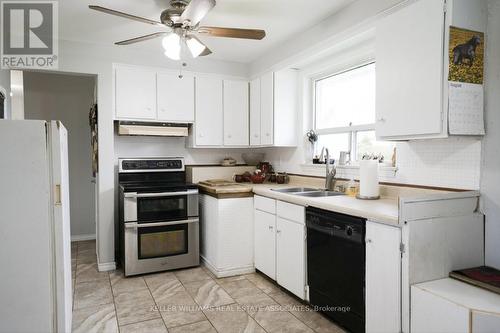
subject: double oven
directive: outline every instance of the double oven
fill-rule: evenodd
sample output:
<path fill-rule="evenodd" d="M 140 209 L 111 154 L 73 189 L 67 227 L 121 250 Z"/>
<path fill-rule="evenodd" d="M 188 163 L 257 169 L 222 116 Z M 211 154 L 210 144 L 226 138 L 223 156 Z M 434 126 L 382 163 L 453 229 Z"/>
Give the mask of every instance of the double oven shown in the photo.
<path fill-rule="evenodd" d="M 118 229 L 119 257 L 126 276 L 194 266 L 199 265 L 199 236 L 198 191 L 196 186 L 185 182 L 184 162 L 182 158 L 154 158 L 150 159 L 119 159 L 120 213 Z"/>

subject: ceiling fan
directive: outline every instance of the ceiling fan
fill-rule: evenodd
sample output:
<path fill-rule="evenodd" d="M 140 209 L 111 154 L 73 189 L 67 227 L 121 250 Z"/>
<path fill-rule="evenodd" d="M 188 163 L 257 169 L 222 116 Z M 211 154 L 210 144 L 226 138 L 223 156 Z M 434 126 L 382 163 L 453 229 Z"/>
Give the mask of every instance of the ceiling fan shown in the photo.
<path fill-rule="evenodd" d="M 163 37 L 162 44 L 167 57 L 174 60 L 180 60 L 183 49 L 187 48 L 192 57 L 205 56 L 212 53 L 210 49 L 196 36 L 196 34 L 217 37 L 239 38 L 260 40 L 264 38 L 266 34 L 264 30 L 200 26 L 200 22 L 216 5 L 216 0 L 170 0 L 170 7 L 162 12 L 160 16 L 160 22 L 95 5 L 89 5 L 89 8 L 109 14 L 161 27 L 168 27 L 169 31 L 158 32 L 114 43 L 117 45 L 127 45 L 156 38 Z"/>

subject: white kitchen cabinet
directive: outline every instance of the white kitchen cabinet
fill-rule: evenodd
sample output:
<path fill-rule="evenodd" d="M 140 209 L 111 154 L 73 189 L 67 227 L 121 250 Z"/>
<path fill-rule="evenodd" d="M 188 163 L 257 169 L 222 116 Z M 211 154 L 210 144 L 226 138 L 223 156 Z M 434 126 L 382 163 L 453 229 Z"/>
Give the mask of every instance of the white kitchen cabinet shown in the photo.
<path fill-rule="evenodd" d="M 424 135 L 429 136 L 441 134 L 443 123 L 443 56 L 445 17 L 444 0 L 419 0 L 380 20 L 376 27 L 376 94 L 377 134 L 380 138 L 407 137 Z"/>
<path fill-rule="evenodd" d="M 268 276 L 275 281 L 276 277 L 276 218 L 274 214 L 255 209 L 254 212 L 254 252 L 255 268 Z"/>
<path fill-rule="evenodd" d="M 274 76 L 274 72 L 270 72 L 263 75 L 260 80 L 261 82 L 261 89 L 260 93 L 261 99 L 261 113 L 260 120 L 261 142 L 262 145 L 273 145 L 274 141 Z"/>
<path fill-rule="evenodd" d="M 302 299 L 305 299 L 306 274 L 305 261 L 306 256 L 305 221 L 305 208 L 300 206 L 264 197 L 260 196 L 254 196 L 254 220 L 255 230 L 254 237 L 255 247 L 254 251 L 255 263 L 255 268 L 259 270 L 274 280 L 280 285 Z"/>
<path fill-rule="evenodd" d="M 250 273 L 255 271 L 254 264 L 254 243 L 253 236 L 254 232 L 253 219 L 253 197 L 233 198 L 218 198 L 205 194 L 199 194 L 200 208 L 200 219 L 201 243 L 200 255 L 207 268 L 218 278 Z"/>
<path fill-rule="evenodd" d="M 305 225 L 281 218 L 277 216 L 276 223 L 276 282 L 303 300 L 305 297 L 305 275 Z"/>
<path fill-rule="evenodd" d="M 247 81 L 224 80 L 223 84 L 224 130 L 224 146 L 249 146 L 249 86 Z"/>
<path fill-rule="evenodd" d="M 250 144 L 254 146 L 297 146 L 297 140 L 298 100 L 298 78 L 297 71 L 292 69 L 286 69 L 275 72 L 269 72 L 260 77 L 253 80 L 250 85 Z"/>
<path fill-rule="evenodd" d="M 156 72 L 154 71 L 141 68 L 127 67 L 120 67 L 115 69 L 115 113 L 117 119 L 155 120 L 157 116 L 156 103 Z"/>
<path fill-rule="evenodd" d="M 222 79 L 214 77 L 196 77 L 196 83 L 195 106 L 195 118 L 196 118 L 194 134 L 195 146 L 223 146 L 223 88 Z"/>
<path fill-rule="evenodd" d="M 185 74 L 180 78 L 178 74 L 174 73 L 157 73 L 157 92 L 158 120 L 172 122 L 180 122 L 185 123 L 194 122 L 194 103 L 195 79 L 193 75 Z"/>
<path fill-rule="evenodd" d="M 256 78 L 250 82 L 250 146 L 261 146 L 261 78 Z"/>
<path fill-rule="evenodd" d="M 366 333 L 396 333 L 401 331 L 401 295 L 400 291 L 401 279 L 401 255 L 400 251 L 401 237 L 401 229 L 397 227 L 367 221 L 366 226 L 366 327 Z"/>
<path fill-rule="evenodd" d="M 388 140 L 426 139 L 448 137 L 448 101 L 449 27 L 454 26 L 475 31 L 485 31 L 487 18 L 486 2 L 482 0 L 476 1 L 456 0 L 441 0 L 421 0 L 409 2 L 402 8 L 379 20 L 376 26 L 376 131 L 378 138 Z"/>

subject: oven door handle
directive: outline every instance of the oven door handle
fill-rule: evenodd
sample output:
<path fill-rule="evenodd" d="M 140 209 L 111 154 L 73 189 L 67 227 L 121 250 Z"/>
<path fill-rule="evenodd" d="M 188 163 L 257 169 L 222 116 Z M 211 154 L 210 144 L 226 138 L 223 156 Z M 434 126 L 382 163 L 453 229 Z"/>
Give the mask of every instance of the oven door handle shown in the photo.
<path fill-rule="evenodd" d="M 124 197 L 127 198 L 141 198 L 162 197 L 176 196 L 185 195 L 193 195 L 198 194 L 198 190 L 189 190 L 187 191 L 168 192 L 154 193 L 138 193 L 134 192 L 124 193 Z"/>
<path fill-rule="evenodd" d="M 125 228 L 138 228 L 153 227 L 166 226 L 184 224 L 195 223 L 199 222 L 199 218 L 195 218 L 193 219 L 189 219 L 172 221 L 164 222 L 144 223 L 135 223 L 137 222 L 131 223 L 129 222 L 125 223 Z"/>

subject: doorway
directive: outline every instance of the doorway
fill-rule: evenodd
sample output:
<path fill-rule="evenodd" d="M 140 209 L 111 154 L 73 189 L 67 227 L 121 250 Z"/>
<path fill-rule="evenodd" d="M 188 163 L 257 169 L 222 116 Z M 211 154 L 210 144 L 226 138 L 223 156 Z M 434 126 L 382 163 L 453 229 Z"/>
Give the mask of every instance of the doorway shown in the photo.
<path fill-rule="evenodd" d="M 89 122 L 89 111 L 96 102 L 95 91 L 97 77 L 89 75 L 63 74 L 24 71 L 23 75 L 24 95 L 24 119 L 51 120 L 60 120 L 68 131 L 68 143 L 70 206 L 71 232 L 72 241 L 96 239 L 96 181 L 93 173 L 92 162 L 91 132 Z"/>

